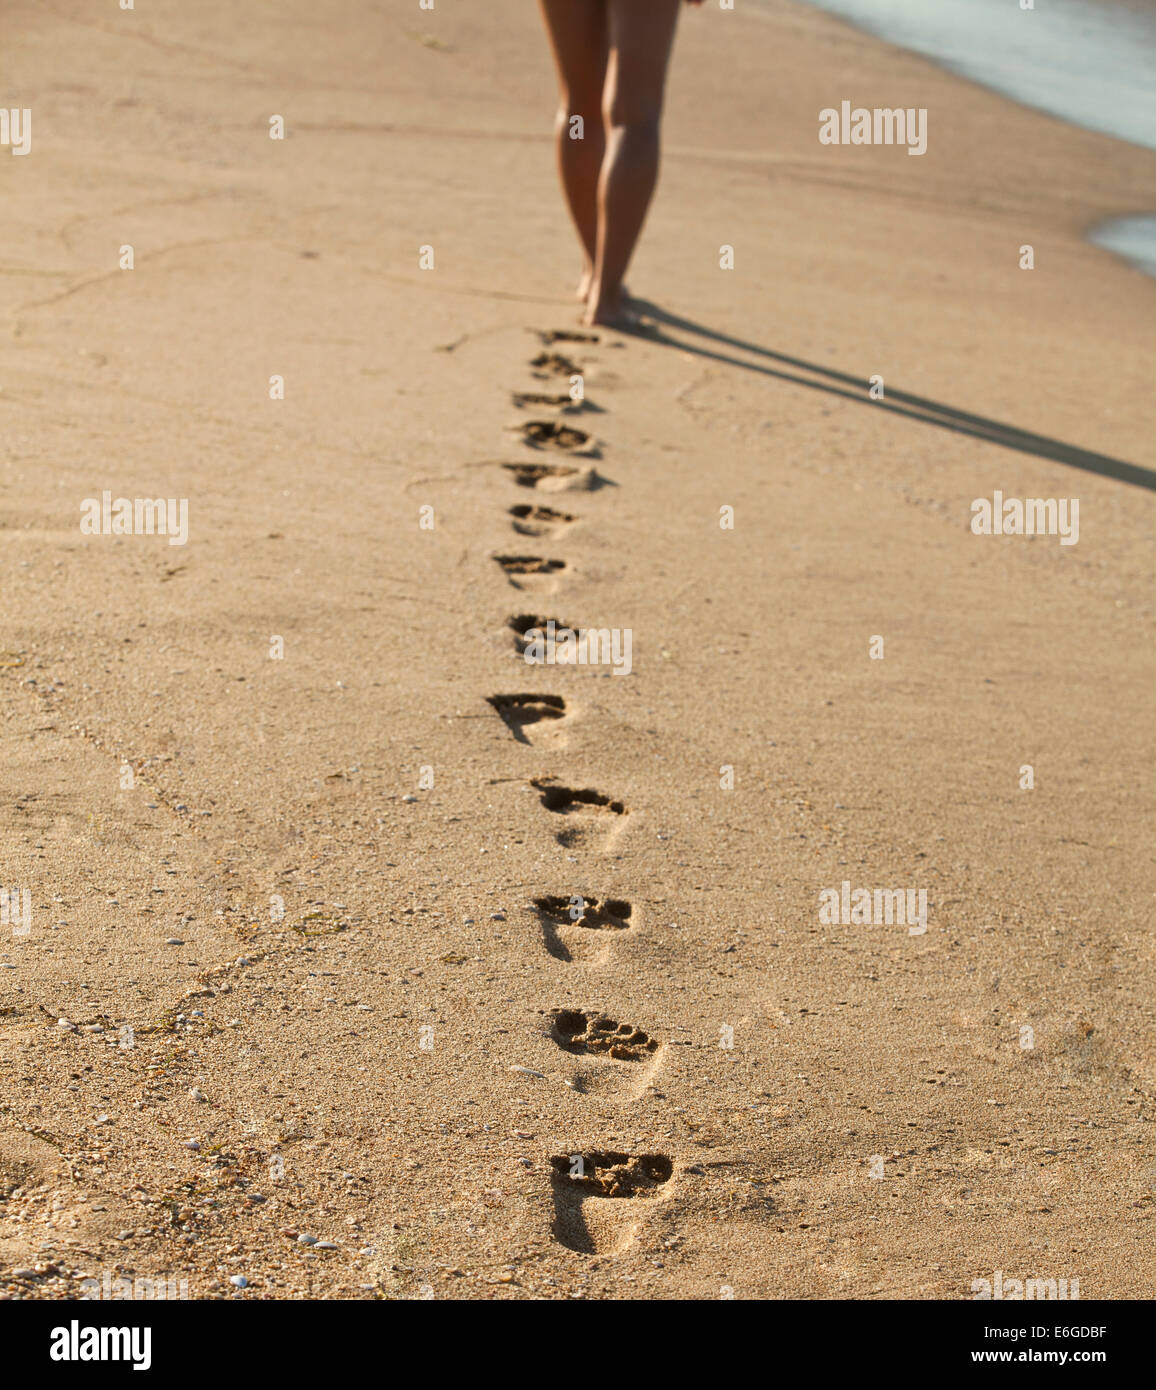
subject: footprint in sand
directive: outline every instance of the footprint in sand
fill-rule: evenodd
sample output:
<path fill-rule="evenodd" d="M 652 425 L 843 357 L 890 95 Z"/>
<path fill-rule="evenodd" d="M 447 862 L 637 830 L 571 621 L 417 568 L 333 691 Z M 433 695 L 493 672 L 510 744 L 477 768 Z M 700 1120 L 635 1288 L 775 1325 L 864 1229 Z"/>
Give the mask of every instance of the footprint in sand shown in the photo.
<path fill-rule="evenodd" d="M 594 333 L 588 333 L 575 330 L 537 330 L 540 339 L 544 346 L 548 347 L 557 342 L 576 342 L 596 344 L 600 341 L 599 335 Z"/>
<path fill-rule="evenodd" d="M 544 657 L 549 655 L 548 647 L 552 645 L 547 636 L 552 632 L 558 637 L 565 632 L 575 631 L 572 625 L 561 620 L 533 614 L 512 615 L 507 621 L 507 626 L 514 631 L 515 648 L 523 656 L 536 639 L 528 635 L 533 632 L 540 633 L 545 647 L 541 654 Z M 528 664 L 545 664 L 534 656 Z"/>
<path fill-rule="evenodd" d="M 564 413 L 576 413 L 592 408 L 585 399 L 576 400 L 568 393 L 553 394 L 541 392 L 514 392 L 512 396 L 512 402 L 517 408 L 522 409 L 533 406 L 554 408 Z"/>
<path fill-rule="evenodd" d="M 532 373 L 538 380 L 546 380 L 555 376 L 568 378 L 582 374 L 581 368 L 569 358 L 556 352 L 541 352 L 529 363 Z"/>
<path fill-rule="evenodd" d="M 575 893 L 571 897 L 545 896 L 534 899 L 534 908 L 542 925 L 545 948 L 550 955 L 561 961 L 597 965 L 605 961 L 616 933 L 631 932 L 634 928 L 632 904 L 625 900 L 609 899 L 603 900 Z"/>
<path fill-rule="evenodd" d="M 567 823 L 555 832 L 556 841 L 565 847 L 576 847 L 602 835 L 604 848 L 614 839 L 621 828 L 621 819 L 627 815 L 624 804 L 592 789 L 577 789 L 561 786 L 551 778 L 531 779 L 531 783 L 541 794 L 542 805 L 550 812 L 566 818 Z"/>
<path fill-rule="evenodd" d="M 502 463 L 503 467 L 513 474 L 513 480 L 517 485 L 551 492 L 566 491 L 593 491 L 610 484 L 609 480 L 599 475 L 593 466 L 573 466 L 538 464 Z"/>
<path fill-rule="evenodd" d="M 533 420 L 510 428 L 521 436 L 524 444 L 534 449 L 550 449 L 590 457 L 598 456 L 600 450 L 591 435 L 584 431 L 556 420 Z"/>
<path fill-rule="evenodd" d="M 561 696 L 531 693 L 493 695 L 487 698 L 489 703 L 499 714 L 518 742 L 527 744 L 539 743 L 557 747 L 565 741 L 558 722 L 550 728 L 550 721 L 566 722 L 568 715 L 566 702 Z M 541 723 L 547 726 L 543 731 L 535 731 L 536 737 L 530 737 L 526 731 Z"/>
<path fill-rule="evenodd" d="M 639 1225 L 637 1209 L 623 1208 L 623 1202 L 658 1201 L 670 1196 L 674 1165 L 670 1157 L 659 1154 L 632 1155 L 614 1151 L 588 1151 L 551 1157 L 554 1206 L 553 1235 L 563 1246 L 581 1253 L 617 1253 L 627 1248 Z"/>
<path fill-rule="evenodd" d="M 517 504 L 507 510 L 513 519 L 512 524 L 514 530 L 520 534 L 535 537 L 550 537 L 558 535 L 577 520 L 576 516 L 546 506 L 527 504 Z"/>
<path fill-rule="evenodd" d="M 566 568 L 565 561 L 534 556 L 494 555 L 494 559 L 502 568 L 512 586 L 519 589 L 533 588 L 551 590 L 554 586 L 553 574 Z"/>
<path fill-rule="evenodd" d="M 659 1044 L 642 1030 L 632 1025 L 617 1022 L 602 1011 L 555 1010 L 551 1034 L 556 1042 L 566 1050 L 575 1053 L 603 1053 L 622 1061 L 642 1061 L 655 1052 Z"/>
<path fill-rule="evenodd" d="M 660 1063 L 661 1048 L 656 1040 L 634 1025 L 622 1023 L 599 1010 L 555 1009 L 549 1035 L 564 1051 L 586 1060 L 570 1078 L 570 1087 L 581 1094 L 609 1095 L 630 1085 L 630 1099 L 636 1099 L 643 1092 Z"/>

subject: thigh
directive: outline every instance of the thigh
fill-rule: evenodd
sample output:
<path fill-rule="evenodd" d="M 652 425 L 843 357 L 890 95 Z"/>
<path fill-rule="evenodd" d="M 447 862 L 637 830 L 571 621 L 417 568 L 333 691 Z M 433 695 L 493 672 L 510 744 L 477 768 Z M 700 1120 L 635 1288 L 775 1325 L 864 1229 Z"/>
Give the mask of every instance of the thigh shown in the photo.
<path fill-rule="evenodd" d="M 661 113 L 665 81 L 676 29 L 680 0 L 606 0 L 611 57 L 605 102 L 608 118 L 615 124 L 657 119 Z"/>
<path fill-rule="evenodd" d="M 579 109 L 590 116 L 595 116 L 600 108 L 608 55 L 607 0 L 539 0 L 540 6 L 556 64 L 560 86 L 572 109 Z"/>

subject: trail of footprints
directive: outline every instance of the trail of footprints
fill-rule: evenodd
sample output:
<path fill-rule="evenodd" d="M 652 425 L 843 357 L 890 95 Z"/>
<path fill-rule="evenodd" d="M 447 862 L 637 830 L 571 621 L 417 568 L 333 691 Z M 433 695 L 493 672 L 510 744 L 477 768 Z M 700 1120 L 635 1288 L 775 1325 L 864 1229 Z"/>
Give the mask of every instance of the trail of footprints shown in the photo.
<path fill-rule="evenodd" d="M 621 1202 L 663 1198 L 673 1188 L 674 1160 L 663 1154 L 631 1154 L 607 1149 L 552 1155 L 549 1161 L 553 1204 L 552 1233 L 561 1244 L 579 1253 L 612 1253 L 628 1248 L 635 1228 Z M 572 1064 L 568 1084 L 576 1094 L 632 1100 L 642 1095 L 662 1062 L 664 1044 L 635 1023 L 622 1020 L 591 1004 L 555 1008 L 549 1012 L 548 1036 Z M 533 900 L 545 952 L 558 963 L 597 970 L 611 958 L 616 943 L 637 930 L 631 902 L 576 894 L 569 896 L 542 895 Z M 595 789 L 567 786 L 551 775 L 530 779 L 560 847 L 606 850 L 629 817 L 625 804 Z M 487 700 L 518 743 L 561 750 L 575 712 L 572 701 L 557 693 L 515 692 L 492 694 Z M 592 492 L 608 484 L 590 463 L 502 463 L 514 486 L 548 492 Z M 588 433 L 556 418 L 534 418 L 514 428 L 527 448 L 585 458 L 599 457 L 600 449 Z M 512 552 L 493 555 L 512 587 L 524 591 L 550 595 L 568 570 L 565 558 Z M 552 506 L 527 502 L 508 507 L 512 530 L 521 537 L 555 541 L 580 518 Z M 552 347 L 556 343 L 598 342 L 598 335 L 575 332 L 541 333 L 544 350 L 531 360 L 532 375 L 544 381 L 581 375 L 580 365 Z M 523 656 L 536 635 L 573 629 L 571 624 L 541 613 L 520 613 L 507 619 L 515 651 Z M 531 390 L 513 395 L 518 409 L 550 407 L 560 415 L 574 411 L 570 394 Z"/>

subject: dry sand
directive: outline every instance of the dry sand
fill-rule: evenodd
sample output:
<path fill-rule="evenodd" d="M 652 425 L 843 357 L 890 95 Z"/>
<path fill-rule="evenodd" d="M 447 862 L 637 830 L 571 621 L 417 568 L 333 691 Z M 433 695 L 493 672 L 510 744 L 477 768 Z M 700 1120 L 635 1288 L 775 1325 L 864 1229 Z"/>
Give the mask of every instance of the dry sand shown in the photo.
<path fill-rule="evenodd" d="M 137 10 L 20 0 L 5 12 L 5 102 L 33 109 L 32 154 L 0 160 L 5 246 L 1 279 L 3 883 L 31 890 L 32 928 L 0 943 L 0 1287 L 16 1298 L 75 1297 L 85 1276 L 186 1280 L 190 1298 L 965 1298 L 981 1276 L 1078 1277 L 1083 1297 L 1147 1297 L 1153 1272 L 1152 490 L 1102 470 L 1149 463 L 1153 282 L 1080 239 L 1094 221 L 1145 206 L 1156 156 L 1028 111 L 797 5 L 687 12 L 672 75 L 664 180 L 630 284 L 685 325 L 544 347 L 539 333 L 574 328 L 577 259 L 551 167 L 552 75 L 533 7 L 511 0 L 466 6 L 152 3 Z M 526 665 L 507 620 L 520 614 L 633 631 L 633 672 Z M 929 152 L 819 146 L 817 111 L 842 100 L 929 108 Z M 513 392 L 565 390 L 529 365 L 544 350 L 568 354 L 585 378 L 587 454 L 527 446 L 517 429 L 554 411 L 514 404 Z M 969 504 L 993 491 L 1081 500 L 1079 541 L 971 535 Z M 842 884 L 927 889 L 928 931 L 820 923 L 819 892 Z M 188 498 L 190 540 L 80 534 L 81 500 L 113 496 Z M 489 696 L 561 696 L 563 716 L 510 727 Z M 564 567 L 508 575 L 496 555 L 564 561 Z M 549 788 L 592 789 L 624 809 L 571 802 Z M 529 486 L 506 463 L 572 468 Z M 568 1176 L 573 1154 L 604 1155 L 584 1185 Z M 577 926 L 544 899 L 593 901 Z M 636 1031 L 611 1053 L 600 1016 Z"/>

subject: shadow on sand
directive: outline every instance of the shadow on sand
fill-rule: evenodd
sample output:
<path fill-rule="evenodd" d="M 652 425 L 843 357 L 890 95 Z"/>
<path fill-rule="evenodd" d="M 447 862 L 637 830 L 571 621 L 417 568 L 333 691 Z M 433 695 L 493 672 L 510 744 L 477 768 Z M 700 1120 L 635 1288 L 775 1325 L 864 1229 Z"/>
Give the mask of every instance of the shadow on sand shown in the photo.
<path fill-rule="evenodd" d="M 863 379 L 759 346 L 670 313 L 647 300 L 634 298 L 630 303 L 652 321 L 636 330 L 622 329 L 618 331 L 686 351 L 702 357 L 852 400 L 876 410 L 886 411 L 1151 490 L 1156 490 L 1156 471 L 1008 425 L 887 386 L 885 399 L 876 402 L 867 395 Z M 670 335 L 664 328 L 675 329 L 764 360 L 752 361 Z M 811 378 L 765 364 L 770 361 L 813 374 Z"/>

